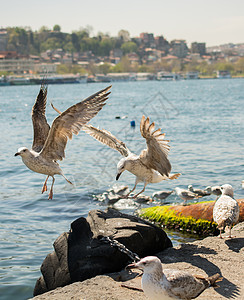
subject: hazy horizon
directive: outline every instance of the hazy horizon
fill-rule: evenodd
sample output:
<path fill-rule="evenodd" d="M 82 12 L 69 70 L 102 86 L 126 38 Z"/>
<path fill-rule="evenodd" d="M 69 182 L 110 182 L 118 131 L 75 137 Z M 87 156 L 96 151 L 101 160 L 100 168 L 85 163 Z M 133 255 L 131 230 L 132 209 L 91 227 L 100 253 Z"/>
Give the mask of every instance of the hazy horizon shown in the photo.
<path fill-rule="evenodd" d="M 126 0 L 120 3 L 110 0 L 102 2 L 97 0 L 90 2 L 70 0 L 42 0 L 41 5 L 40 2 L 29 0 L 10 0 L 5 3 L 0 25 L 1 28 L 18 26 L 25 27 L 29 27 L 35 31 L 44 26 L 52 29 L 55 24 L 61 25 L 61 31 L 70 33 L 90 25 L 93 29 L 91 36 L 95 35 L 99 32 L 107 33 L 111 36 L 117 36 L 118 32 L 123 29 L 129 31 L 131 37 L 139 36 L 143 32 L 153 33 L 155 36 L 162 35 L 169 41 L 176 39 L 184 39 L 189 45 L 193 42 L 205 42 L 208 47 L 231 43 L 244 43 L 244 1 L 238 0 L 229 1 L 225 0 L 219 0 L 213 1 L 207 0 L 203 2 L 191 0 L 179 1 L 181 0 L 173 0 L 170 2 L 163 0 L 151 0 L 150 2 L 143 0 L 130 1 Z"/>

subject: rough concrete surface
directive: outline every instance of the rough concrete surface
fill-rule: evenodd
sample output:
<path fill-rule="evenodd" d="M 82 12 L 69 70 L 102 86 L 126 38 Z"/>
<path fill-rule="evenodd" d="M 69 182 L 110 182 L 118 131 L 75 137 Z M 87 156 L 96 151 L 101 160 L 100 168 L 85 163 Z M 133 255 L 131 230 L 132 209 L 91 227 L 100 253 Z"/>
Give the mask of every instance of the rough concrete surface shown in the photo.
<path fill-rule="evenodd" d="M 177 247 L 167 249 L 157 255 L 162 261 L 164 267 L 181 269 L 192 273 L 193 274 L 208 275 L 210 276 L 219 272 L 224 279 L 218 283 L 220 287 L 217 289 L 210 288 L 204 291 L 197 299 L 206 300 L 237 299 L 244 299 L 244 221 L 235 226 L 232 231 L 233 239 L 214 237 L 209 237 L 202 240 L 191 243 L 183 244 Z M 57 289 L 36 297 L 32 300 L 52 300 L 56 299 L 65 300 L 69 299 L 78 300 L 89 300 L 104 299 L 117 300 L 122 299 L 135 300 L 139 300 L 147 299 L 142 292 L 129 289 L 121 286 L 122 283 L 132 287 L 140 288 L 140 277 L 128 280 L 124 282 L 113 280 L 128 276 L 125 271 L 120 273 L 116 273 L 100 276 L 80 282 L 73 283 L 63 288 L 57 288 Z"/>

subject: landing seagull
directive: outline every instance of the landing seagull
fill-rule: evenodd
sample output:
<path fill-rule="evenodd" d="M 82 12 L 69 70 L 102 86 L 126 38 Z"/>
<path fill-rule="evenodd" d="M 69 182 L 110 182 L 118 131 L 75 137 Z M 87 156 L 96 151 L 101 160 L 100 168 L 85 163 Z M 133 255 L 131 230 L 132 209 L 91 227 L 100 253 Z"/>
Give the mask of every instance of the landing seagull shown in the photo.
<path fill-rule="evenodd" d="M 143 270 L 143 274 L 141 282 L 142 284 L 142 288 L 146 296 L 151 300 L 189 299 L 193 299 L 197 297 L 206 289 L 211 286 L 217 287 L 216 282 L 220 280 L 220 276 L 218 273 L 210 277 L 199 276 L 197 275 L 194 276 L 187 272 L 173 269 L 163 269 L 160 259 L 154 256 L 149 256 L 140 260 L 139 262 L 128 265 L 126 269 L 138 268 Z"/>
<path fill-rule="evenodd" d="M 119 140 L 108 131 L 96 128 L 89 124 L 82 127 L 82 129 L 100 142 L 118 151 L 121 155 L 125 156 L 118 163 L 116 180 L 118 180 L 121 174 L 126 170 L 130 172 L 136 176 L 135 184 L 133 188 L 125 197 L 126 199 L 134 190 L 139 182 L 144 182 L 144 187 L 140 192 L 133 196 L 134 199 L 145 190 L 148 183 L 157 183 L 163 180 L 170 179 L 172 180 L 177 178 L 181 175 L 180 173 L 174 174 L 170 174 L 171 169 L 171 165 L 168 159 L 169 146 L 168 143 L 170 141 L 164 139 L 165 134 L 162 134 L 160 129 L 155 130 L 155 126 L 154 122 L 150 124 L 149 118 L 142 117 L 140 125 L 140 130 L 142 137 L 146 139 L 147 149 L 143 149 L 139 156 L 131 152 L 123 142 Z"/>
<path fill-rule="evenodd" d="M 34 105 L 32 111 L 32 118 L 34 133 L 34 138 L 31 151 L 25 147 L 20 147 L 15 155 L 16 156 L 20 155 L 25 165 L 32 171 L 43 174 L 48 175 L 45 181 L 42 189 L 42 193 L 47 191 L 47 181 L 50 175 L 53 179 L 48 199 L 53 199 L 54 174 L 62 175 L 68 183 L 72 184 L 64 175 L 57 161 L 58 160 L 62 160 L 65 156 L 65 149 L 68 139 L 72 139 L 72 134 L 78 134 L 82 126 L 89 122 L 102 108 L 108 98 L 110 86 L 94 94 L 82 101 L 70 107 L 54 120 L 51 127 L 48 125 L 45 114 L 47 95 L 47 85 L 42 84 Z"/>
<path fill-rule="evenodd" d="M 232 225 L 238 222 L 239 218 L 240 209 L 238 203 L 234 198 L 234 193 L 233 188 L 230 184 L 225 184 L 221 186 L 221 188 L 222 194 L 216 202 L 213 209 L 213 220 L 218 224 L 218 228 L 220 231 L 220 238 L 222 238 L 221 231 L 226 229 L 224 228 L 228 228 L 229 232 L 229 236 L 231 239 L 231 229 Z"/>

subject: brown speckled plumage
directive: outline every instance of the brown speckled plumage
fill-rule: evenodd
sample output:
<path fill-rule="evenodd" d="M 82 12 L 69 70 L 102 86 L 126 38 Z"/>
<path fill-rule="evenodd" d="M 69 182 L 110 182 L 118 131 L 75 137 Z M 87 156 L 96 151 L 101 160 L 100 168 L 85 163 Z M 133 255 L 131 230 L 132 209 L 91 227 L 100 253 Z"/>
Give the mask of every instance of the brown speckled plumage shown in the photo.
<path fill-rule="evenodd" d="M 195 276 L 187 272 L 179 270 L 169 269 L 165 269 L 163 270 L 161 262 L 158 257 L 150 256 L 142 259 L 137 263 L 131 264 L 126 268 L 138 268 L 143 270 L 142 283 L 142 288 L 146 296 L 151 300 L 159 300 L 182 299 L 187 300 L 194 299 L 200 295 L 205 289 L 211 286 L 216 286 L 216 281 L 218 281 L 220 276 L 218 273 L 210 277 L 199 276 Z"/>
<path fill-rule="evenodd" d="M 132 173 L 136 176 L 136 181 L 134 187 L 127 196 L 133 191 L 135 190 L 136 186 L 139 182 L 143 182 L 145 187 L 137 194 L 133 197 L 136 197 L 145 190 L 146 185 L 149 183 L 155 183 L 167 179 L 176 179 L 181 174 L 170 174 L 171 169 L 171 165 L 168 159 L 169 145 L 168 146 L 169 141 L 164 139 L 165 134 L 162 134 L 160 129 L 155 130 L 155 126 L 154 122 L 150 124 L 149 118 L 142 117 L 140 127 L 141 136 L 145 138 L 147 145 L 147 149 L 142 150 L 139 156 L 130 152 L 126 145 L 115 137 L 108 130 L 98 129 L 89 124 L 84 126 L 83 125 L 83 130 L 102 143 L 120 152 L 124 157 L 119 162 L 117 166 L 118 173 L 116 179 L 118 179 L 121 173 L 126 170 Z"/>
<path fill-rule="evenodd" d="M 32 111 L 32 117 L 34 133 L 33 145 L 31 151 L 24 147 L 18 149 L 18 151 L 15 156 L 20 155 L 23 161 L 28 168 L 35 172 L 48 175 L 48 176 L 44 184 L 42 192 L 46 191 L 47 189 L 46 183 L 49 176 L 53 176 L 53 180 L 49 196 L 49 199 L 52 199 L 53 193 L 54 175 L 57 174 L 62 175 L 70 184 L 71 182 L 67 179 L 66 179 L 60 167 L 57 162 L 57 160 L 62 160 L 65 156 L 65 150 L 68 139 L 71 139 L 73 134 L 78 134 L 82 126 L 92 119 L 102 108 L 105 104 L 105 102 L 108 98 L 110 86 L 94 94 L 82 101 L 70 107 L 56 118 L 53 122 L 51 128 L 48 125 L 45 114 L 47 95 L 47 86 L 42 84 L 34 105 Z"/>

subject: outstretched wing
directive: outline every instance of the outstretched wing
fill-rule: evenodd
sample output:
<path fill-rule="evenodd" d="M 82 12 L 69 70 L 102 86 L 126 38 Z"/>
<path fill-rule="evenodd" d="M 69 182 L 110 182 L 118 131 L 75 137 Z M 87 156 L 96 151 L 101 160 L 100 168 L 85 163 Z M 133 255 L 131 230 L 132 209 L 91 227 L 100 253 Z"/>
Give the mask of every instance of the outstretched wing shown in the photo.
<path fill-rule="evenodd" d="M 32 118 L 34 135 L 32 149 L 37 152 L 41 151 L 44 145 L 48 135 L 50 127 L 48 123 L 47 122 L 45 114 L 46 109 L 47 91 L 47 85 L 43 83 L 42 84 L 39 93 L 37 97 L 34 105 L 32 109 Z"/>
<path fill-rule="evenodd" d="M 97 140 L 102 143 L 108 146 L 113 149 L 117 150 L 122 155 L 126 157 L 130 154 L 130 151 L 129 150 L 123 142 L 119 140 L 108 131 L 103 129 L 102 130 L 94 127 L 92 125 L 88 124 L 82 127 L 82 131 L 83 130 Z"/>
<path fill-rule="evenodd" d="M 68 139 L 72 139 L 72 134 L 78 134 L 82 126 L 92 119 L 102 108 L 105 104 L 105 102 L 108 98 L 109 93 L 108 90 L 112 87 L 110 86 L 96 93 L 84 100 L 72 106 L 65 111 L 61 114 L 54 120 L 45 144 L 41 153 L 41 155 L 47 159 L 55 160 L 62 160 L 65 156 L 65 149 Z"/>
<path fill-rule="evenodd" d="M 147 145 L 147 149 L 142 151 L 140 155 L 141 161 L 148 167 L 158 171 L 162 175 L 168 176 L 171 170 L 171 165 L 167 157 L 169 150 L 169 144 L 168 146 L 169 141 L 164 139 L 165 134 L 161 134 L 161 128 L 154 131 L 155 127 L 154 122 L 150 124 L 149 118 L 145 119 L 145 116 L 142 116 L 140 127 L 141 134 L 146 140 Z"/>

